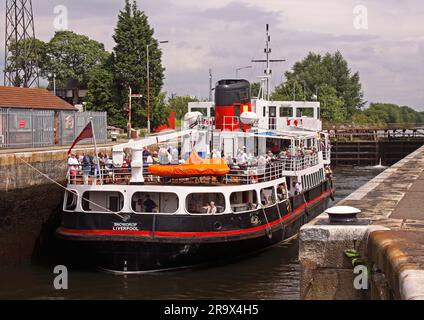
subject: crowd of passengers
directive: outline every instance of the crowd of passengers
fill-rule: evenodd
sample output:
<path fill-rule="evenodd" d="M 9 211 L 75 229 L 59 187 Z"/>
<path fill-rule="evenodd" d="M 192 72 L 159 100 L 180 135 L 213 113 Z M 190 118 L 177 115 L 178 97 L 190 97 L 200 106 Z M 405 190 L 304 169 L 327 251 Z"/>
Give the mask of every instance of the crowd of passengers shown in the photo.
<path fill-rule="evenodd" d="M 246 153 L 246 147 L 240 147 L 235 158 L 230 155 L 224 155 L 224 153 L 214 149 L 208 158 L 224 158 L 229 166 L 233 170 L 243 170 L 255 168 L 260 169 L 264 169 L 271 166 L 275 162 L 290 159 L 298 159 L 315 155 L 318 150 L 314 147 L 308 148 L 301 144 L 292 151 L 291 145 L 282 149 L 279 145 L 274 144 L 265 154 L 258 156 L 254 156 Z M 128 152 L 124 152 L 124 163 L 118 168 L 113 165 L 112 157 L 105 153 L 100 153 L 95 157 L 86 152 L 80 152 L 78 153 L 72 153 L 68 159 L 68 176 L 73 183 L 77 183 L 76 176 L 83 177 L 82 181 L 77 181 L 80 183 L 88 184 L 90 179 L 97 176 L 101 179 L 107 179 L 112 170 L 119 175 L 129 174 L 131 166 L 131 154 Z M 185 160 L 180 158 L 181 148 L 177 148 L 172 146 L 151 149 L 145 147 L 143 151 L 143 160 L 144 166 L 147 172 L 148 167 L 155 164 L 166 165 L 177 165 L 185 163 Z"/>

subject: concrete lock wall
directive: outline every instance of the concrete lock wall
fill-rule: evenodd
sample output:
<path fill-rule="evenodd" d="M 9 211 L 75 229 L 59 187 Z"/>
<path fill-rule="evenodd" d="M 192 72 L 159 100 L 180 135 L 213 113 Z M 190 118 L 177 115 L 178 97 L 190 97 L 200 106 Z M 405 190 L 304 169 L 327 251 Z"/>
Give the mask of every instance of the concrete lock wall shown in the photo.
<path fill-rule="evenodd" d="M 424 216 L 420 204 L 424 196 L 424 146 L 417 150 L 385 171 L 341 201 L 338 205 L 355 207 L 361 210 L 358 223 L 347 225 L 330 224 L 327 215 L 323 214 L 301 229 L 299 255 L 301 270 L 301 298 L 314 300 L 319 299 L 335 300 L 340 299 L 400 299 L 407 300 L 424 299 Z M 361 277 L 361 272 L 354 273 L 352 262 L 344 252 L 349 249 L 354 250 L 362 261 L 357 263 L 365 267 L 366 278 Z"/>
<path fill-rule="evenodd" d="M 0 268 L 6 267 L 29 262 L 36 257 L 45 255 L 54 237 L 54 231 L 60 222 L 64 189 L 51 182 L 19 159 L 24 160 L 62 185 L 66 185 L 67 161 L 67 149 L 54 150 L 38 151 L 20 153 L 0 154 Z M 76 148 L 75 151 L 86 151 L 94 156 L 94 147 L 89 147 Z M 98 148 L 98 152 L 111 154 L 111 146 L 103 146 Z"/>
<path fill-rule="evenodd" d="M 327 215 L 323 215 L 311 224 L 304 226 L 301 230 L 300 237 L 299 258 L 301 266 L 301 298 L 307 300 L 358 300 L 370 298 L 368 290 L 361 290 L 359 286 L 355 288 L 355 278 L 361 273 L 355 274 L 352 262 L 345 254 L 345 250 L 356 250 L 364 261 L 367 261 L 367 245 L 370 234 L 375 231 L 388 229 L 380 226 L 360 225 L 345 226 L 329 225 Z M 368 263 L 363 264 L 368 268 Z"/>

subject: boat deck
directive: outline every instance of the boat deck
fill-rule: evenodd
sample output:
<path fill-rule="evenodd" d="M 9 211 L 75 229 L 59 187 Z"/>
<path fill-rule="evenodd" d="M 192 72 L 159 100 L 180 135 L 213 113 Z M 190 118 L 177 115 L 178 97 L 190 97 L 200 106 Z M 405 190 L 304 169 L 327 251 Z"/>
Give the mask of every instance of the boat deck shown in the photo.
<path fill-rule="evenodd" d="M 148 167 L 145 167 L 143 175 L 145 180 L 145 184 L 156 185 L 179 185 L 196 186 L 203 185 L 207 186 L 240 185 L 253 184 L 271 181 L 284 177 L 289 172 L 295 172 L 300 171 L 318 164 L 318 154 L 296 157 L 281 159 L 270 162 L 263 166 L 255 165 L 248 165 L 240 166 L 234 165 L 230 166 L 230 173 L 223 176 L 194 176 L 181 178 L 165 177 L 160 177 L 152 174 L 148 171 Z M 131 180 L 132 172 L 130 167 L 112 168 L 103 167 L 98 171 L 96 175 L 92 172 L 85 172 L 81 170 L 75 175 L 68 174 L 68 184 L 73 185 L 87 185 L 91 184 L 104 185 L 129 185 Z"/>

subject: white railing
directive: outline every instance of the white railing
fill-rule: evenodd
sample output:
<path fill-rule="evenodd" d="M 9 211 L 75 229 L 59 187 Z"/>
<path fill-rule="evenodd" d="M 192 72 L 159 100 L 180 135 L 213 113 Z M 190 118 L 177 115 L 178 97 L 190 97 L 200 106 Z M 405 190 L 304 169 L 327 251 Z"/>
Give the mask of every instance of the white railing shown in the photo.
<path fill-rule="evenodd" d="M 326 161 L 331 159 L 331 150 L 330 148 L 326 150 L 323 150 L 323 160 Z"/>
<path fill-rule="evenodd" d="M 146 183 L 163 183 L 172 179 L 172 183 L 184 183 L 209 184 L 217 182 L 222 182 L 226 184 L 251 184 L 265 182 L 275 180 L 283 177 L 288 172 L 295 172 L 303 170 L 316 165 L 320 162 L 317 153 L 309 155 L 290 157 L 282 157 L 278 159 L 261 166 L 257 165 L 235 165 L 231 166 L 230 173 L 221 178 L 217 177 L 213 178 L 207 177 L 204 179 L 197 177 L 174 178 L 170 177 L 164 178 L 151 174 L 146 166 L 143 171 L 144 178 Z M 80 168 L 75 174 L 71 174 L 71 170 L 68 170 L 67 178 L 69 184 L 86 185 L 117 184 L 126 185 L 130 183 L 132 172 L 130 167 L 115 168 L 102 165 L 100 169 L 83 170 Z"/>
<path fill-rule="evenodd" d="M 76 174 L 72 174 L 69 169 L 67 174 L 68 184 L 84 185 L 88 185 L 93 184 L 93 185 L 106 184 L 128 184 L 131 178 L 131 168 L 126 167 L 118 168 L 111 168 L 104 167 L 95 169 L 84 170 L 82 169 L 77 170 Z"/>

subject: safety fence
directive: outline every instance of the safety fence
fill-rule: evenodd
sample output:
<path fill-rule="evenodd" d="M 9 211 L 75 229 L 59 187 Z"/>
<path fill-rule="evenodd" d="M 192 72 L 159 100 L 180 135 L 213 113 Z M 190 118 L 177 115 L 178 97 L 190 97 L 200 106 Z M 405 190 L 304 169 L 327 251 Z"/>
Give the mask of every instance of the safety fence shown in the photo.
<path fill-rule="evenodd" d="M 11 148 L 30 148 L 51 146 L 58 145 L 70 145 L 92 118 L 94 131 L 97 143 L 107 143 L 107 116 L 105 112 L 80 112 L 58 111 L 42 110 L 22 109 L 0 108 L 0 149 Z M 81 142 L 81 143 L 92 144 L 92 138 Z"/>

